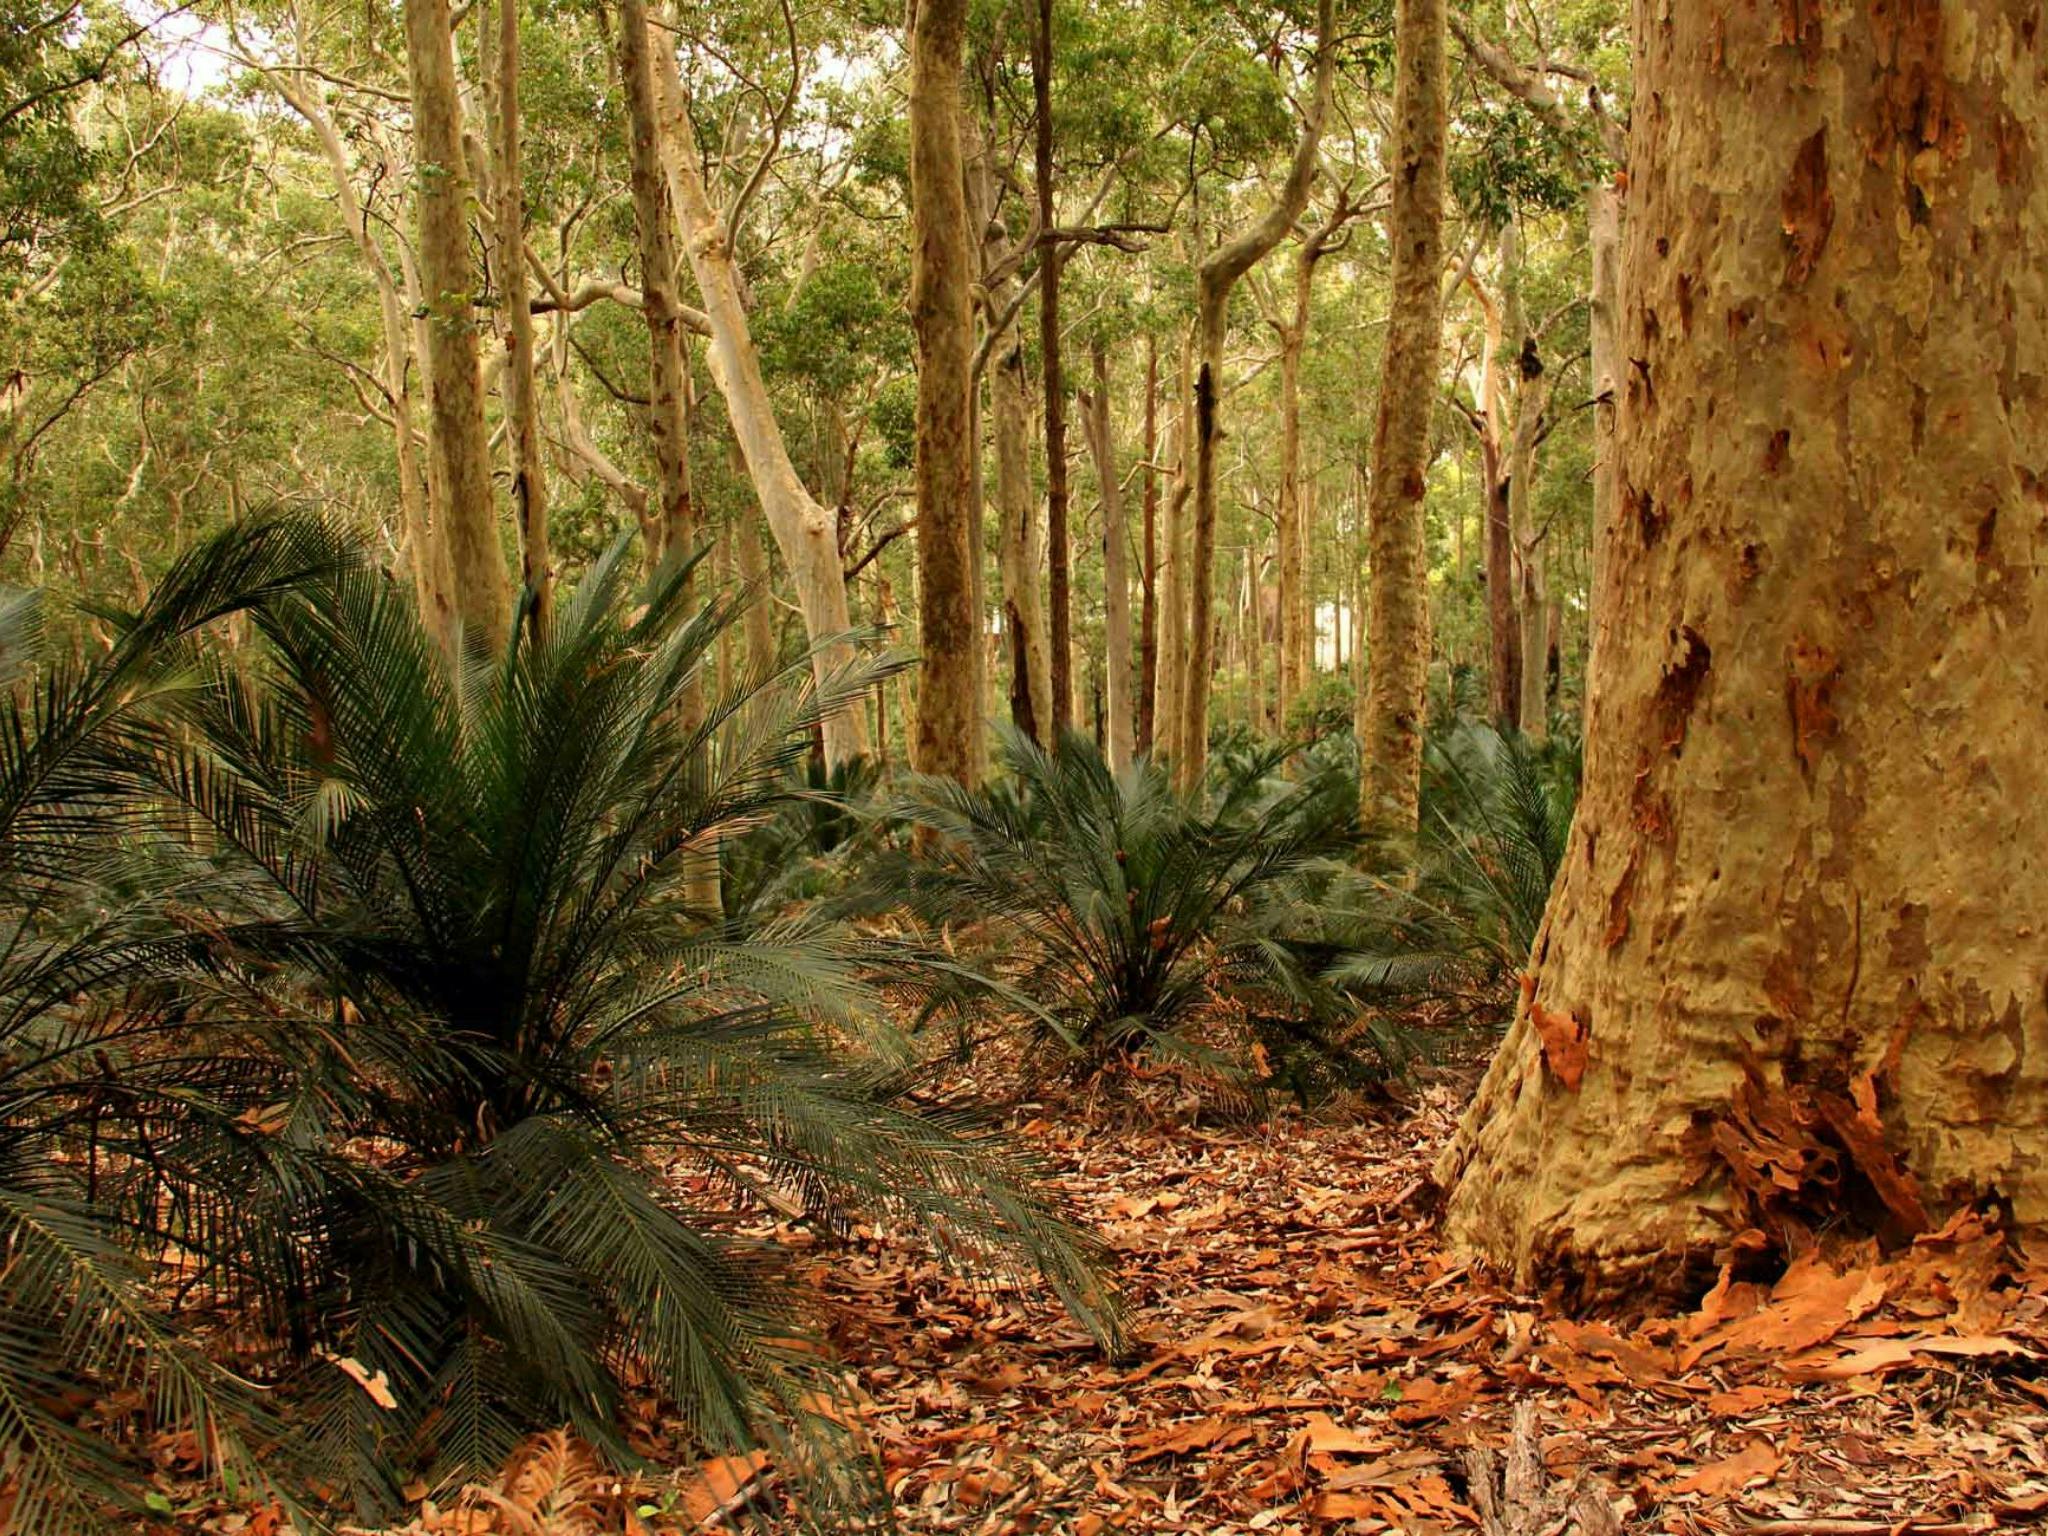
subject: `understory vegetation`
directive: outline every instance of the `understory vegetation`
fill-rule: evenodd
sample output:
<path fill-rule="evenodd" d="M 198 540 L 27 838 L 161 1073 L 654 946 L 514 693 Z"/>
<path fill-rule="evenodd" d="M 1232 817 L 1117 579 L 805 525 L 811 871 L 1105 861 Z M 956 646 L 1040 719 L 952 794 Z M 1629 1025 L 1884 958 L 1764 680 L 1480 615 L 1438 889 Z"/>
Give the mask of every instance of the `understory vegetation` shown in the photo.
<path fill-rule="evenodd" d="M 780 1445 L 823 1509 L 859 1505 L 866 1479 L 812 1304 L 757 1219 L 794 1222 L 828 1244 L 858 1221 L 902 1224 L 967 1276 L 1036 1275 L 1110 1351 L 1122 1337 L 1114 1279 L 1098 1246 L 971 1108 L 911 1093 L 932 1040 L 890 1020 L 976 1012 L 1052 1073 L 1090 1077 L 1169 1062 L 1206 1082 L 1222 1109 L 1278 1087 L 1303 1100 L 1396 1077 L 1436 1024 L 1421 1000 L 1505 994 L 1568 784 L 1521 745 L 1460 721 L 1442 731 L 1422 878 L 1352 868 L 1351 772 L 1341 752 L 1222 754 L 1203 787 L 1182 793 L 1148 761 L 1115 774 L 1081 737 L 1052 754 L 1013 734 L 986 789 L 863 773 L 824 783 L 809 760 L 818 719 L 888 674 L 859 662 L 820 689 L 807 659 L 718 694 L 715 643 L 740 617 L 681 560 L 644 581 L 618 544 L 560 601 L 549 629 L 448 671 L 408 592 L 317 520 L 255 522 L 202 544 L 168 575 L 104 656 L 64 660 L 65 634 L 26 599 L 8 608 L 7 656 L 33 680 L 8 698 L 0 763 L 6 888 L 5 1308 L 0 1395 L 24 1448 L 11 1507 L 28 1529 L 86 1529 L 137 1495 L 122 1424 L 87 1429 L 50 1392 L 133 1390 L 146 1419 L 192 1426 L 221 1476 L 273 1492 L 304 1519 L 390 1515 L 414 1480 L 443 1489 L 492 1472 L 529 1434 L 560 1423 L 624 1466 L 623 1395 L 652 1388 L 682 1409 L 702 1455 Z M 706 870 L 724 865 L 723 901 L 701 905 Z"/>

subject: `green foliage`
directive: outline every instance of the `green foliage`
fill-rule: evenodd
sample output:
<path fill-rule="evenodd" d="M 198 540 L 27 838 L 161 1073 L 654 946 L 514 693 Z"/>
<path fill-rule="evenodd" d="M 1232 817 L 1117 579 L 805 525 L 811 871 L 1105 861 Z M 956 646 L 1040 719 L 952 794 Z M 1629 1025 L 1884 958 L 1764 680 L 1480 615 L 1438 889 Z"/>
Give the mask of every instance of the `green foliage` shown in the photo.
<path fill-rule="evenodd" d="M 549 632 L 448 676 L 405 592 L 360 558 L 252 610 L 263 644 L 250 665 L 219 659 L 182 711 L 195 740 L 157 760 L 160 791 L 186 815 L 189 854 L 208 868 L 216 945 L 204 1016 L 274 1018 L 289 1082 L 266 1101 L 232 1198 L 196 1203 L 190 1219 L 220 1260 L 211 1290 L 272 1325 L 277 1373 L 308 1420 L 307 1445 L 367 1518 L 394 1508 L 400 1485 L 421 1469 L 437 1486 L 490 1471 L 527 1431 L 561 1422 L 623 1462 L 619 1412 L 630 1382 L 647 1382 L 679 1404 L 705 1452 L 781 1445 L 824 1498 L 859 1492 L 831 1406 L 840 1389 L 776 1247 L 743 1232 L 736 1215 L 768 1208 L 834 1235 L 862 1215 L 908 1222 L 975 1274 L 1037 1273 L 1106 1336 L 1115 1326 L 1090 1243 L 1012 1179 L 990 1138 L 962 1117 L 913 1109 L 899 1093 L 907 1049 L 877 1018 L 852 937 L 806 917 L 726 919 L 696 906 L 695 886 L 720 844 L 773 812 L 818 720 L 873 686 L 873 668 L 851 669 L 814 688 L 808 657 L 693 714 L 685 703 L 734 613 L 721 602 L 691 612 L 678 567 L 636 593 L 621 540 L 561 604 Z"/>
<path fill-rule="evenodd" d="M 1462 716 L 1432 729 L 1425 750 L 1420 856 L 1414 869 L 1349 876 L 1348 918 L 1335 936 L 1345 952 L 1331 962 L 1326 978 L 1369 1003 L 1399 1007 L 1427 997 L 1496 1022 L 1534 943 L 1564 851 L 1577 794 L 1579 761 L 1575 742 L 1539 745 Z"/>
<path fill-rule="evenodd" d="M 1150 1049 L 1190 1051 L 1189 1030 L 1217 997 L 1255 987 L 1289 988 L 1294 973 L 1265 904 L 1291 879 L 1347 845 L 1353 805 L 1321 775 L 1287 784 L 1271 773 L 1279 755 L 1268 753 L 1248 765 L 1225 757 L 1203 792 L 1178 792 L 1162 766 L 1143 760 L 1115 775 L 1089 740 L 1071 735 L 1054 754 L 1008 731 L 1001 752 L 1009 777 L 973 792 L 945 780 L 921 780 L 895 809 L 904 821 L 930 835 L 929 844 L 884 877 L 900 884 L 911 911 L 927 922 L 985 936 L 984 957 L 1010 997 L 1025 1000 L 1044 1031 L 1066 1047 L 1076 1070 L 1087 1073 Z"/>
<path fill-rule="evenodd" d="M 199 548 L 164 579 L 146 610 L 124 622 L 109 651 L 85 661 L 57 657 L 28 670 L 38 646 L 40 603 L 19 592 L 0 605 L 0 653 L 11 688 L 0 696 L 0 1134 L 0 1430 L 9 1448 L 10 1528 L 54 1535 L 100 1529 L 139 1507 L 135 1469 L 77 1415 L 77 1394 L 132 1394 L 158 1424 L 188 1429 L 216 1469 L 264 1489 L 251 1446 L 278 1438 L 261 1394 L 202 1351 L 162 1306 L 153 1266 L 171 1244 L 204 1267 L 217 1257 L 183 1215 L 231 1187 L 244 1107 L 263 1100 L 269 1077 L 246 1053 L 263 1026 L 230 1019 L 202 1045 L 191 1035 L 181 990 L 164 982 L 193 965 L 196 941 L 175 915 L 196 893 L 160 879 L 136 851 L 139 772 L 166 703 L 177 696 L 193 630 L 319 568 L 325 543 L 308 530 L 271 527 L 232 532 Z"/>

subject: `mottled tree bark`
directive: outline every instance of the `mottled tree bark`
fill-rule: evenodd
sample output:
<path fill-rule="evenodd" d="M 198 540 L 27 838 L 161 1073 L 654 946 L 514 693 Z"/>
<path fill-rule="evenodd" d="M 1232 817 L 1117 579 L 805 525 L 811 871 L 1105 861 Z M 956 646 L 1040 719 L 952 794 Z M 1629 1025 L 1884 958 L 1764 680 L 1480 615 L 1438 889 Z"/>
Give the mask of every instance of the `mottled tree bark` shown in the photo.
<path fill-rule="evenodd" d="M 1747 1213 L 1737 1195 L 1744 1136 L 1730 1097 L 1811 1112 L 1849 1171 L 1903 1169 L 1869 1207 L 1906 1232 L 1966 1200 L 1996 1198 L 2023 1224 L 2048 1221 L 2048 1003 L 2035 936 L 2046 921 L 2038 719 L 2048 688 L 2048 571 L 2037 551 L 2048 466 L 2048 187 L 2025 127 L 2048 118 L 2047 40 L 2032 0 L 1969 0 L 1787 10 L 1637 4 L 1632 187 L 1622 263 L 1617 514 L 1602 555 L 1583 800 L 1516 1020 L 1440 1170 L 1451 1238 L 1528 1281 L 1584 1296 L 1703 1284 Z M 1868 1222 L 1869 1211 L 1845 1194 L 1838 1213 Z"/>
<path fill-rule="evenodd" d="M 972 477 L 972 265 L 960 127 L 960 91 L 966 0 L 915 0 L 912 16 L 909 110 L 913 234 L 911 312 L 918 353 L 914 485 L 917 546 L 921 679 L 911 755 L 916 770 L 972 784 L 982 723 L 976 652 L 979 640 L 973 596 L 973 522 L 979 494 Z"/>
<path fill-rule="evenodd" d="M 533 629 L 544 632 L 551 613 L 554 589 L 533 321 L 529 303 L 525 253 L 526 208 L 521 137 L 519 0 L 497 0 L 492 133 L 493 212 L 505 353 L 502 393 L 511 471 L 512 505 L 521 548 L 521 575 Z"/>
<path fill-rule="evenodd" d="M 1217 516 L 1216 451 L 1228 297 L 1238 281 L 1281 242 L 1305 209 L 1318 165 L 1322 126 L 1328 114 L 1335 73 L 1332 0 L 1319 0 L 1314 88 L 1287 177 L 1264 215 L 1203 258 L 1197 269 L 1197 334 L 1199 353 L 1194 389 L 1193 518 L 1188 588 L 1190 642 L 1179 721 L 1181 736 L 1176 772 L 1183 787 L 1198 783 L 1205 767 L 1214 622 L 1215 546 Z"/>
<path fill-rule="evenodd" d="M 1374 838 L 1403 844 L 1413 839 L 1417 824 L 1427 652 L 1427 619 L 1424 502 L 1440 340 L 1446 121 L 1445 12 L 1443 0 L 1401 0 L 1397 12 L 1392 198 L 1389 220 L 1391 301 L 1373 449 L 1369 510 L 1369 670 L 1360 720 L 1362 826 Z"/>
<path fill-rule="evenodd" d="M 429 399 L 429 452 L 434 464 L 456 610 L 465 643 L 495 654 L 505 646 L 510 624 L 510 591 L 491 478 L 477 335 L 473 313 L 474 279 L 470 261 L 468 211 L 472 184 L 463 144 L 462 111 L 446 0 L 406 0 L 404 8 L 416 158 L 415 201 Z"/>
<path fill-rule="evenodd" d="M 688 413 L 684 329 L 676 286 L 677 256 L 660 152 L 658 107 L 644 0 L 620 0 L 618 53 L 627 117 L 628 166 L 642 288 L 642 312 L 649 336 L 650 358 L 649 402 L 646 417 L 659 488 L 659 504 L 642 523 L 642 543 L 651 569 L 672 550 L 688 550 L 697 538 L 688 452 Z"/>

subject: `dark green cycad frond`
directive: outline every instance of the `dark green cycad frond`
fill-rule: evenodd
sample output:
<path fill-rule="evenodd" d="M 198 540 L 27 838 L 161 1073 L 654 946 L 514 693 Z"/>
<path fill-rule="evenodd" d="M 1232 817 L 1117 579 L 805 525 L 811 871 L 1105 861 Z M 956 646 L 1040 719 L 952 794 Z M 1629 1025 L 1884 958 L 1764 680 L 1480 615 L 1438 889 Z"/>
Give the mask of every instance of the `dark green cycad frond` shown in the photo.
<path fill-rule="evenodd" d="M 647 1373 L 686 1410 L 705 1450 L 784 1442 L 831 1487 L 832 1418 L 814 1410 L 838 1385 L 813 1348 L 777 1252 L 743 1240 L 731 1217 L 665 1180 L 670 1162 L 742 1199 L 795 1196 L 830 1231 L 852 1211 L 904 1219 L 969 1264 L 1041 1270 L 1106 1332 L 1114 1311 L 1090 1266 L 1096 1255 L 1053 1207 L 1013 1187 L 985 1136 L 908 1109 L 895 1073 L 909 1059 L 875 1005 L 871 945 L 818 917 L 707 913 L 695 892 L 720 849 L 812 792 L 792 780 L 820 720 L 863 699 L 890 664 L 857 661 L 819 683 L 807 657 L 718 698 L 709 683 L 734 604 L 690 601 L 682 563 L 635 592 L 622 546 L 607 553 L 540 634 L 523 625 L 500 658 L 474 656 L 449 680 L 405 593 L 357 559 L 260 605 L 261 654 L 242 670 L 216 669 L 184 709 L 196 741 L 159 757 L 159 791 L 182 809 L 191 852 L 221 870 L 220 956 L 207 1006 L 234 1009 L 235 979 L 269 973 L 330 1010 L 293 1105 L 296 1156 L 272 1147 L 268 1175 L 297 1191 L 287 1216 L 309 1273 L 296 1281 L 275 1251 L 229 1278 L 271 1315 L 299 1317 L 298 1382 L 320 1402 L 321 1444 L 349 1463 L 357 1499 L 374 1514 L 415 1464 L 444 1480 L 490 1472 L 508 1434 L 563 1422 L 623 1457 L 611 1420 L 628 1370 Z M 385 1372 L 401 1407 L 382 1408 L 335 1380 L 327 1354 Z"/>
<path fill-rule="evenodd" d="M 201 545 L 171 570 L 139 612 L 111 617 L 117 634 L 108 654 L 46 661 L 0 701 L 0 1056 L 0 1250 L 0 1417 L 11 1452 L 12 1519 L 21 1530 L 94 1530 L 134 1499 L 132 1466 L 74 1421 L 75 1394 L 136 1389 L 162 1424 L 187 1427 L 219 1468 L 258 1488 L 249 1443 L 276 1438 L 258 1394 L 206 1359 L 160 1308 L 151 1268 L 173 1216 L 201 1201 L 179 1151 L 204 1123 L 230 1117 L 247 1078 L 233 1052 L 187 1050 L 177 1000 L 154 981 L 194 948 L 176 922 L 179 896 L 132 846 L 144 819 L 136 797 L 149 734 L 162 727 L 158 706 L 185 686 L 192 631 L 323 568 L 335 551 L 319 525 L 286 520 L 235 528 Z M 1 619 L 11 669 L 32 646 L 35 623 L 24 600 L 13 600 Z"/>
<path fill-rule="evenodd" d="M 1344 842 L 1347 821 L 1329 817 L 1321 783 L 1273 786 L 1265 759 L 1255 772 L 1230 775 L 1199 796 L 1177 792 L 1162 767 L 1144 760 L 1114 774 L 1091 743 L 1073 736 L 1052 754 L 1012 732 L 1002 747 L 1008 779 L 976 792 L 945 782 L 919 782 L 898 810 L 905 820 L 934 832 L 933 845 L 883 877 L 926 922 L 967 927 L 993 922 L 1001 932 L 998 970 L 1005 981 L 1063 1023 L 1062 1034 L 1078 1043 L 1083 1070 L 1145 1045 L 1187 1050 L 1184 1027 L 1212 995 L 1211 970 L 1256 974 L 1265 938 L 1244 924 L 1260 897 Z"/>

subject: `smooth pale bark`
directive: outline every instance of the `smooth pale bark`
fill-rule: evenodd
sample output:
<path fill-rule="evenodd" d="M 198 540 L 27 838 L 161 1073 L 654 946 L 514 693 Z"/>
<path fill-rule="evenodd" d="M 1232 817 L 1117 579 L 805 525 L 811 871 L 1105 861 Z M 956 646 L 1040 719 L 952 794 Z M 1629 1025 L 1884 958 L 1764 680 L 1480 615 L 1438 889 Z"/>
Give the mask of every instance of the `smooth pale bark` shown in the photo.
<path fill-rule="evenodd" d="M 1335 73 L 1332 0 L 1319 0 L 1313 93 L 1285 181 L 1262 216 L 1202 259 L 1197 270 L 1197 332 L 1199 355 L 1194 389 L 1193 520 L 1188 578 L 1189 645 L 1180 712 L 1180 751 L 1175 770 L 1184 788 L 1200 781 L 1206 758 L 1214 618 L 1213 603 L 1217 502 L 1216 447 L 1219 435 L 1223 359 L 1229 295 L 1237 282 L 1284 239 L 1306 207 L 1318 165 L 1322 128 L 1329 111 Z"/>
<path fill-rule="evenodd" d="M 672 206 L 703 304 L 710 337 L 707 358 L 765 520 L 790 576 L 820 683 L 854 661 L 846 583 L 841 558 L 837 512 L 811 496 L 794 469 L 768 393 L 741 293 L 741 284 L 724 221 L 711 204 L 698 167 L 697 148 L 674 55 L 665 34 L 650 27 L 647 46 L 654 78 L 659 148 Z M 823 747 L 826 763 L 835 768 L 870 751 L 865 713 L 856 703 L 835 711 L 824 724 Z"/>
<path fill-rule="evenodd" d="M 1705 1285 L 1748 1215 L 1731 1174 L 1750 1142 L 1730 1098 L 1810 1115 L 1846 1170 L 1904 1170 L 1882 1207 L 1838 1197 L 1842 1219 L 1908 1231 L 1985 1198 L 2025 1225 L 2048 1221 L 2048 1011 L 2036 936 L 2048 920 L 2038 718 L 2048 690 L 2048 571 L 2036 552 L 2048 455 L 2048 182 L 2018 126 L 2048 121 L 2048 79 L 2032 0 L 1769 11 L 1637 4 L 1632 188 L 1622 260 L 1617 515 L 1602 552 L 1583 799 L 1515 1022 L 1439 1170 L 1451 1238 L 1512 1276 L 1585 1299 Z"/>
<path fill-rule="evenodd" d="M 1360 714 L 1361 822 L 1369 836 L 1393 843 L 1411 842 L 1417 827 L 1427 660 L 1427 610 L 1424 505 L 1441 327 L 1446 119 L 1445 12 L 1443 0 L 1402 0 L 1397 9 L 1392 195 L 1388 232 L 1391 252 L 1391 297 L 1372 456 L 1368 518 L 1369 572 L 1368 682 Z"/>
<path fill-rule="evenodd" d="M 1047 477 L 1048 617 L 1053 718 L 1050 735 L 1054 741 L 1073 727 L 1069 501 L 1063 370 L 1061 356 L 1060 284 L 1063 251 L 1049 233 L 1057 227 L 1053 157 L 1054 135 L 1050 90 L 1053 65 L 1051 47 L 1053 0 L 1036 0 L 1031 47 L 1031 69 L 1034 97 L 1034 168 L 1038 214 L 1040 342 Z"/>
<path fill-rule="evenodd" d="M 744 653 L 748 679 L 757 682 L 772 676 L 779 664 L 779 651 L 774 628 L 774 599 L 768 564 L 758 531 L 751 524 L 741 524 L 732 530 L 740 577 L 751 598 L 743 618 Z"/>
<path fill-rule="evenodd" d="M 497 0 L 492 133 L 493 211 L 504 349 L 502 389 L 511 472 L 511 498 L 521 551 L 521 575 L 533 628 L 544 631 L 552 611 L 554 587 L 533 322 L 524 257 L 526 210 L 521 138 L 519 0 Z"/>
<path fill-rule="evenodd" d="M 1142 756 L 1151 754 L 1154 743 L 1158 665 L 1158 588 L 1159 566 L 1158 531 L 1159 493 L 1157 409 L 1158 401 L 1157 338 L 1148 333 L 1146 340 L 1146 375 L 1143 434 L 1143 516 L 1137 736 L 1134 749 Z"/>
<path fill-rule="evenodd" d="M 1513 546 L 1516 702 L 1512 720 L 1523 733 L 1538 741 L 1547 734 L 1548 595 L 1545 582 L 1543 538 L 1534 525 L 1532 509 L 1537 447 L 1548 397 L 1541 362 L 1535 351 L 1522 292 L 1523 271 L 1518 230 L 1512 222 L 1502 230 L 1500 244 L 1504 349 L 1498 367 L 1515 371 L 1514 407 L 1505 434 L 1502 480 L 1506 489 L 1506 517 Z"/>
<path fill-rule="evenodd" d="M 472 183 L 463 143 L 462 115 L 447 0 L 405 0 L 404 9 L 416 158 L 415 203 L 429 401 L 429 453 L 434 465 L 456 611 L 464 642 L 496 655 L 507 642 L 511 612 L 510 592 L 491 479 L 483 384 L 475 322 L 467 213 Z"/>
<path fill-rule="evenodd" d="M 1132 692 L 1130 600 L 1127 548 L 1128 531 L 1117 467 L 1109 391 L 1109 369 L 1105 344 L 1097 337 L 1091 347 L 1094 389 L 1084 404 L 1090 448 L 1099 485 L 1103 521 L 1105 646 L 1103 701 L 1107 758 L 1114 772 L 1130 766 L 1135 752 L 1135 712 Z"/>
<path fill-rule="evenodd" d="M 921 676 L 910 758 L 918 771 L 970 784 L 975 781 L 975 748 L 982 732 L 971 528 L 979 494 L 972 475 L 972 362 L 971 255 L 960 127 L 960 91 L 966 0 L 915 0 L 912 18 L 909 111 L 913 235 L 910 309 L 918 356 L 914 472 Z"/>

